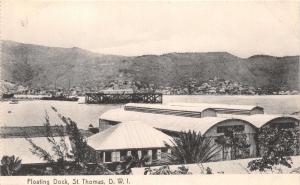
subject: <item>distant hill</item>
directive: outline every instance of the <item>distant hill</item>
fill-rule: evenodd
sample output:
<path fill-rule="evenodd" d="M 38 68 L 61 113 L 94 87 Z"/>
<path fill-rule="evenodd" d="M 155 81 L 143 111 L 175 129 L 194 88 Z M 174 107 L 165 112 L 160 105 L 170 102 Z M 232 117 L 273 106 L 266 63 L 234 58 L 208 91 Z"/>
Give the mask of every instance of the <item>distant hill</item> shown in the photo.
<path fill-rule="evenodd" d="M 243 84 L 264 88 L 270 88 L 277 90 L 284 88 L 291 90 L 299 90 L 299 56 L 278 57 L 262 55 L 257 55 L 246 59 L 235 56 L 225 52 L 191 53 L 172 53 L 160 55 L 146 55 L 133 57 L 129 57 L 112 55 L 102 55 L 78 48 L 67 48 L 49 47 L 29 44 L 25 44 L 9 41 L 2 41 L 1 79 L 27 86 L 52 88 L 56 85 L 58 87 L 67 87 L 70 81 L 71 86 L 92 87 L 101 87 L 113 80 L 120 80 L 139 81 L 143 83 L 152 83 L 164 86 L 182 86 L 191 78 L 203 81 L 216 77 L 223 79 L 236 81 Z"/>

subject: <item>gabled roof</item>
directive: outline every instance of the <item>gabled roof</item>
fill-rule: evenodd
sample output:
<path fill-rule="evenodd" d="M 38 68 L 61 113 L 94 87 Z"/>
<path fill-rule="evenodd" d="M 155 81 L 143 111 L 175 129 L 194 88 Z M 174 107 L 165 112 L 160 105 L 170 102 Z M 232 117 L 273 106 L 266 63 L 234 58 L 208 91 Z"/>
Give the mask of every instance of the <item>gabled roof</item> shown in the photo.
<path fill-rule="evenodd" d="M 113 121 L 117 122 L 132 121 L 139 121 L 155 128 L 179 132 L 182 131 L 186 131 L 193 130 L 197 132 L 204 134 L 213 126 L 219 123 L 227 120 L 231 120 L 231 118 L 211 117 L 198 118 L 184 117 L 174 116 L 170 115 L 166 115 L 147 113 L 128 111 L 121 109 L 113 109 L 106 112 L 100 116 L 100 119 Z"/>
<path fill-rule="evenodd" d="M 172 138 L 158 130 L 148 125 L 137 122 L 124 122 L 119 124 L 118 124 L 88 138 L 87 137 L 87 142 L 89 146 L 96 150 L 113 150 L 143 148 L 158 148 L 165 147 L 164 141 L 171 144 L 170 140 L 172 140 Z"/>
<path fill-rule="evenodd" d="M 246 121 L 250 123 L 256 127 L 259 128 L 263 126 L 271 121 L 275 119 L 282 118 L 287 118 L 296 119 L 295 117 L 291 116 L 275 115 L 267 114 L 263 114 L 245 115 L 236 115 L 222 114 L 218 114 L 218 117 L 228 118 L 232 118 L 241 119 Z"/>
<path fill-rule="evenodd" d="M 225 104 L 219 104 L 201 103 L 183 103 L 177 102 L 179 103 L 171 103 L 168 105 L 173 106 L 191 107 L 198 107 L 202 109 L 208 108 L 217 109 L 226 109 L 243 110 L 252 110 L 256 108 L 263 109 L 262 107 L 254 105 L 243 105 Z"/>
<path fill-rule="evenodd" d="M 0 152 L 0 156 L 1 158 L 5 155 L 10 156 L 15 155 L 15 157 L 20 157 L 18 158 L 22 160 L 22 164 L 31 164 L 46 163 L 48 162 L 35 155 L 29 150 L 33 148 L 32 147 L 30 143 L 24 138 L 1 138 L 0 141 L 0 148 L 1 148 Z M 53 149 L 52 151 L 52 146 L 48 141 L 46 137 L 36 137 L 34 138 L 30 138 L 35 144 L 48 152 L 52 155 L 54 154 Z M 67 145 L 69 151 L 71 151 L 71 146 L 70 141 L 68 137 L 64 137 L 66 145 Z M 59 142 L 60 138 L 62 137 L 54 137 L 55 141 Z"/>

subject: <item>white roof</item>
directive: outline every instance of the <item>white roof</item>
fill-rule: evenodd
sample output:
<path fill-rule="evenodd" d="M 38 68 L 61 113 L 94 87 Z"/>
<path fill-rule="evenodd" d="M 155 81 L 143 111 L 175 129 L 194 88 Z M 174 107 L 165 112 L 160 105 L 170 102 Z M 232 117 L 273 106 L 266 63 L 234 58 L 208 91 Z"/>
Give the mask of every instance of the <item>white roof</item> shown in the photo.
<path fill-rule="evenodd" d="M 203 134 L 210 128 L 218 123 L 229 119 L 230 118 L 213 117 L 195 118 L 187 117 L 183 117 L 168 115 L 155 114 L 130 111 L 126 111 L 122 109 L 113 109 L 106 112 L 100 116 L 100 119 L 108 120 L 117 122 L 134 121 L 139 121 L 155 128 L 163 129 L 167 130 L 180 132 L 181 131 L 186 131 L 193 130 L 197 132 L 201 132 Z"/>
<path fill-rule="evenodd" d="M 165 142 L 171 144 L 171 137 L 152 127 L 141 123 L 135 122 L 124 122 L 111 127 L 86 139 L 89 146 L 96 150 L 117 150 L 124 149 L 145 148 L 158 148 L 165 147 Z"/>
<path fill-rule="evenodd" d="M 247 169 L 248 163 L 252 160 L 254 160 L 254 158 L 250 158 L 248 159 L 230 160 L 226 161 L 210 162 L 201 164 L 204 168 L 205 170 L 208 166 L 211 169 L 214 174 L 218 173 L 233 174 L 246 174 L 250 173 L 255 174 L 261 174 L 262 172 L 257 171 L 251 172 Z M 291 156 L 293 162 L 292 167 L 293 168 L 290 168 L 282 166 L 278 166 L 282 171 L 282 173 L 289 173 L 296 168 L 300 166 L 300 156 Z M 201 174 L 203 172 L 201 172 L 203 168 L 198 164 L 185 164 L 184 166 L 189 169 L 189 170 L 193 175 L 197 174 Z M 143 175 L 144 173 L 144 169 L 146 168 L 132 168 L 132 171 L 133 175 Z M 179 166 L 183 166 L 181 165 L 170 165 L 170 169 L 172 170 L 176 170 Z M 268 171 L 262 173 L 275 173 L 270 170 L 266 170 Z M 157 166 L 155 167 L 151 167 L 152 169 L 156 168 L 160 168 Z"/>
<path fill-rule="evenodd" d="M 219 104 L 201 103 L 182 103 L 178 102 L 180 103 L 171 103 L 168 105 L 173 106 L 191 107 L 199 107 L 203 109 L 205 108 L 218 109 L 229 109 L 246 110 L 251 110 L 255 108 L 261 108 L 263 107 L 252 105 L 243 105 L 225 104 Z"/>
<path fill-rule="evenodd" d="M 267 114 L 263 114 L 245 115 L 241 115 L 223 114 L 218 114 L 218 117 L 228 118 L 232 118 L 241 119 L 246 121 L 250 123 L 256 127 L 259 128 L 263 126 L 267 123 L 271 121 L 272 120 L 279 118 L 291 118 L 296 119 L 295 117 L 289 116 Z"/>
<path fill-rule="evenodd" d="M 151 104 L 135 103 L 129 103 L 124 106 L 126 107 L 130 107 L 128 106 L 135 107 L 146 108 L 157 109 L 161 109 L 174 110 L 185 111 L 198 112 L 202 113 L 201 112 L 207 109 L 212 109 L 209 107 L 199 107 L 183 106 L 168 105 L 156 104 Z"/>
<path fill-rule="evenodd" d="M 64 125 L 63 123 L 57 115 L 51 108 L 52 107 L 48 105 L 50 104 L 40 102 L 38 108 L 31 106 L 31 101 L 23 101 L 16 104 L 10 104 L 7 102 L 1 104 L 0 115 L 0 127 L 5 127 L 3 126 L 11 127 L 16 126 L 20 127 L 29 126 L 42 126 L 45 121 L 45 112 L 47 111 L 49 117 L 50 123 L 54 125 L 56 124 L 60 125 Z"/>
<path fill-rule="evenodd" d="M 0 152 L 0 156 L 1 158 L 5 155 L 10 156 L 15 155 L 15 157 L 19 157 L 22 161 L 22 164 L 47 163 L 45 162 L 48 162 L 35 155 L 29 150 L 33 148 L 32 147 L 30 143 L 24 138 L 1 138 L 0 141 L 0 148 L 1 148 Z M 52 145 L 48 142 L 46 137 L 38 137 L 34 138 L 31 138 L 33 142 L 34 143 L 38 146 L 50 153 L 52 156 L 54 153 L 52 150 Z M 66 144 L 69 150 L 70 152 L 71 150 L 71 146 L 70 141 L 68 137 L 64 137 L 65 139 Z M 55 141 L 59 142 L 60 138 L 62 137 L 54 137 Z"/>

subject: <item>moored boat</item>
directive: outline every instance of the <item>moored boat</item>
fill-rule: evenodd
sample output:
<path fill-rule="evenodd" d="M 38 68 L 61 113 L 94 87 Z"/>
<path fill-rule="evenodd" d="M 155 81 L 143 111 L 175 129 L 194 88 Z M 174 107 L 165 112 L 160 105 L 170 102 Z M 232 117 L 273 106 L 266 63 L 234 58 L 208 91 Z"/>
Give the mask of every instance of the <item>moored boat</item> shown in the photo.
<path fill-rule="evenodd" d="M 80 99 L 77 97 L 72 97 L 60 95 L 60 96 L 43 97 L 42 96 L 41 100 L 50 100 L 65 101 L 77 101 Z"/>

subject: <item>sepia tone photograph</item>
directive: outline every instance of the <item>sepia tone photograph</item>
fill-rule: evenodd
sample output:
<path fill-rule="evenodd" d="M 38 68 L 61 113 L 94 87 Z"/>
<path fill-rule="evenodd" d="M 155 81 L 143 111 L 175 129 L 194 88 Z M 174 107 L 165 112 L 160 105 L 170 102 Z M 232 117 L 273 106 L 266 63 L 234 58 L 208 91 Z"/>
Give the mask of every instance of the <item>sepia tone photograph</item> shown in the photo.
<path fill-rule="evenodd" d="M 300 1 L 265 1 L 261 2 L 245 1 L 195 1 L 191 2 L 173 1 L 137 1 L 133 2 L 91 1 L 3 0 L 1 4 L 0 29 L 1 33 L 0 70 L 0 140 L 1 176 L 68 176 L 135 175 L 187 175 L 254 174 L 300 174 L 300 19 Z M 27 178 L 24 184 L 131 184 L 127 178 L 106 180 L 94 178 L 74 178 L 70 181 L 59 179 L 49 181 L 37 178 Z"/>

